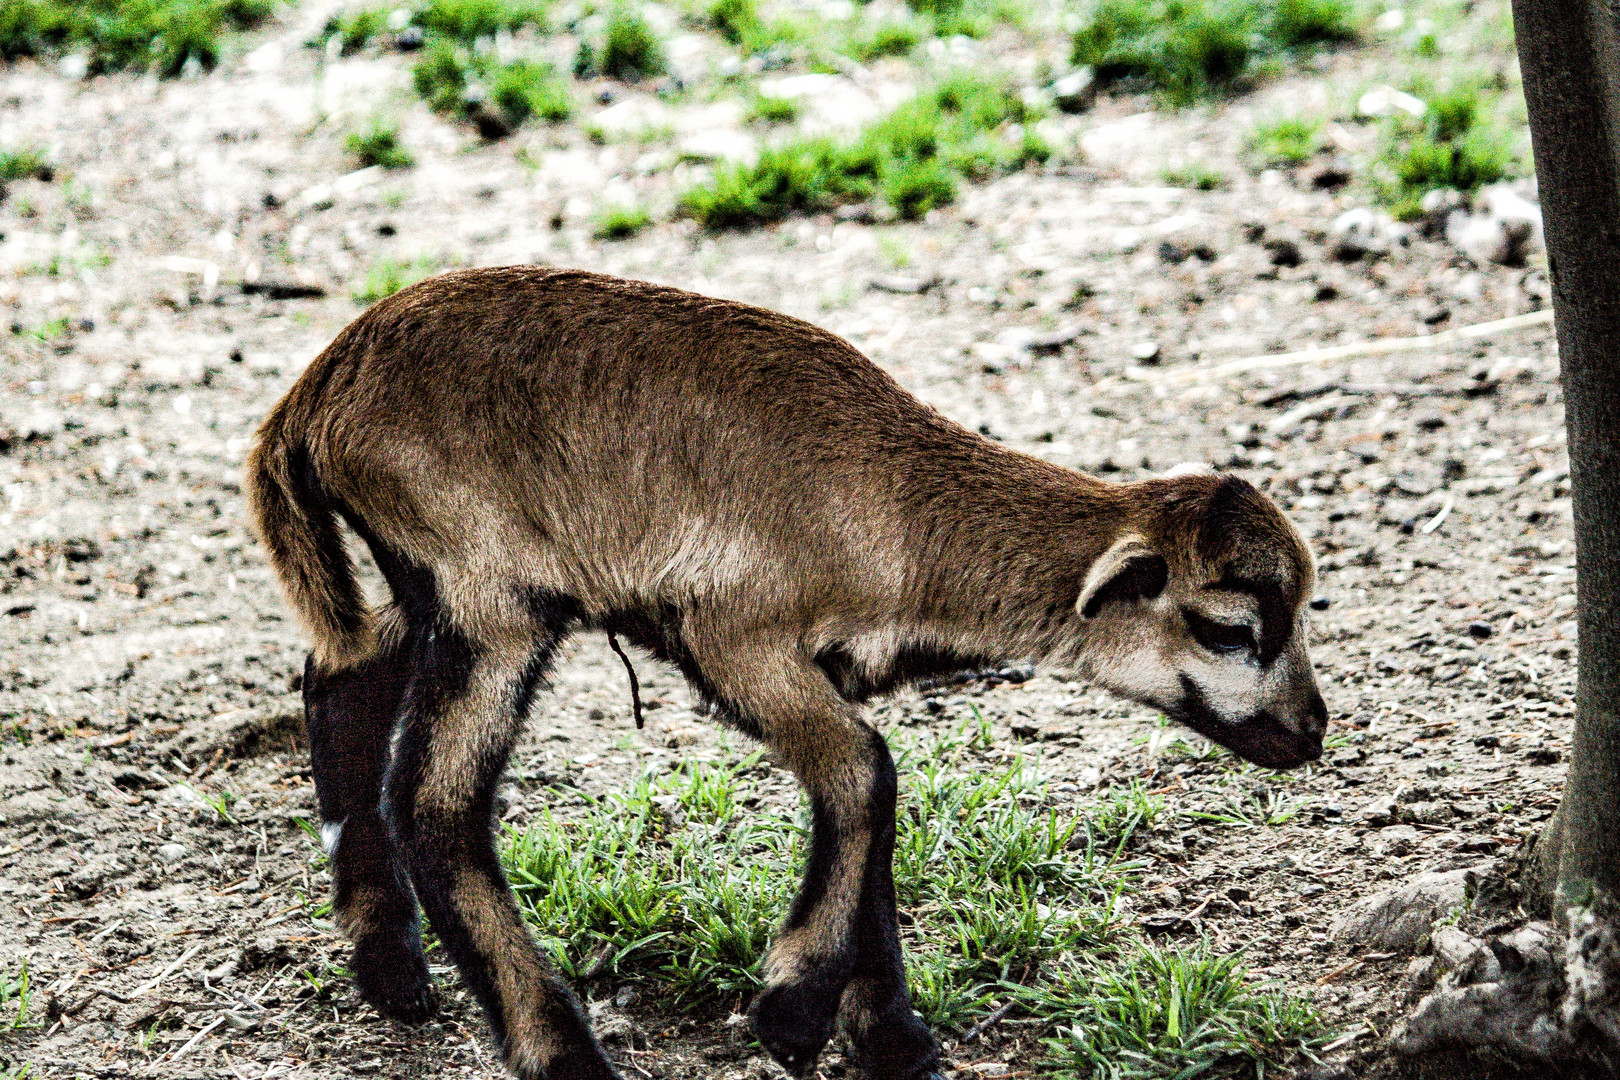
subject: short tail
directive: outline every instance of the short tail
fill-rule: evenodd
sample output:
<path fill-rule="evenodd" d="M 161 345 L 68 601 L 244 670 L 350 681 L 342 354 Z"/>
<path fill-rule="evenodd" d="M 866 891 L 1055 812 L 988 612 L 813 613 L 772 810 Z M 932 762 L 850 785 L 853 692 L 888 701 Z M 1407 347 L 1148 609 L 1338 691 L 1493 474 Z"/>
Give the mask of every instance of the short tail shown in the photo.
<path fill-rule="evenodd" d="M 305 441 L 287 435 L 283 410 L 279 408 L 265 421 L 247 463 L 247 483 L 251 514 L 288 599 L 312 635 L 317 662 L 325 666 L 345 666 L 370 654 L 372 642 L 372 619 L 339 529 L 337 510 L 324 493 Z"/>

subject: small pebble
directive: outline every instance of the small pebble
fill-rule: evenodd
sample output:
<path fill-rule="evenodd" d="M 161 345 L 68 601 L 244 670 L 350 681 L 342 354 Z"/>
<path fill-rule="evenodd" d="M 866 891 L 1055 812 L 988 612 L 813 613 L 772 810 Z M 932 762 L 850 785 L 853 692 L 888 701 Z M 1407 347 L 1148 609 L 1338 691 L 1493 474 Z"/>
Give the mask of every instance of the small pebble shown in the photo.
<path fill-rule="evenodd" d="M 1484 640 L 1490 638 L 1494 631 L 1490 623 L 1482 621 L 1474 621 L 1469 624 L 1467 629 L 1470 636 L 1477 640 Z"/>
<path fill-rule="evenodd" d="M 157 853 L 160 859 L 167 863 L 176 863 L 186 855 L 187 851 L 183 845 L 176 843 L 168 843 L 159 847 Z"/>
<path fill-rule="evenodd" d="M 1147 340 L 1138 343 L 1131 347 L 1131 356 L 1140 363 L 1149 364 L 1155 363 L 1160 359 L 1161 351 L 1159 344 L 1155 341 Z"/>

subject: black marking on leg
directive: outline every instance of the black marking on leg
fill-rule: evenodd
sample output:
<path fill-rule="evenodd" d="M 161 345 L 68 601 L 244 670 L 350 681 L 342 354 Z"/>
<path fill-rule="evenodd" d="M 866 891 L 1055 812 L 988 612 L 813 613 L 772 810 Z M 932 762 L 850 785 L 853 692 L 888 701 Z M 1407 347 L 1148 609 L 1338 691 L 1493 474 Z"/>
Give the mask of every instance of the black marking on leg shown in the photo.
<path fill-rule="evenodd" d="M 872 1080 L 923 1080 L 940 1068 L 939 1043 L 914 1011 L 907 991 L 892 870 L 898 778 L 891 754 L 879 733 L 872 733 L 878 767 L 873 802 L 873 831 L 855 925 L 855 958 L 852 976 L 840 1007 L 840 1018 L 858 1063 Z"/>
<path fill-rule="evenodd" d="M 810 849 L 800 888 L 784 924 L 784 930 L 793 930 L 803 926 L 824 898 L 829 878 L 838 855 L 839 831 L 836 821 L 822 800 L 812 798 L 811 803 Z"/>
<path fill-rule="evenodd" d="M 581 620 L 582 608 L 574 597 L 555 591 L 536 588 L 524 589 L 523 598 L 536 624 L 538 638 L 528 663 L 520 674 L 514 697 L 515 713 L 521 719 L 527 718 L 535 692 L 547 686 L 546 678 L 559 647 Z"/>
<path fill-rule="evenodd" d="M 510 749 L 510 738 L 488 740 L 480 758 L 469 763 L 465 797 L 446 807 L 444 798 L 424 803 L 422 787 L 429 772 L 431 750 L 458 699 L 466 694 L 483 653 L 456 627 L 435 611 L 416 645 L 416 673 L 405 695 L 405 718 L 386 785 L 385 807 L 397 842 L 405 854 L 416 893 L 437 935 L 485 1012 L 496 1039 L 523 1080 L 620 1080 L 593 1036 L 575 995 L 544 968 L 522 924 L 500 865 L 493 838 L 494 795 Z M 525 670 L 516 674 L 510 706 L 515 712 L 544 672 L 567 626 L 542 622 L 544 631 Z M 508 1012 L 514 1004 L 539 1011 L 539 1015 Z M 520 995 L 520 1001 L 505 1000 L 502 985 Z"/>
<path fill-rule="evenodd" d="M 865 813 L 869 839 L 850 943 L 836 955 L 798 957 L 803 973 L 796 981 L 774 985 L 762 992 L 752 1010 L 756 1032 L 762 1044 L 785 1069 L 808 1070 L 831 1035 L 851 980 L 870 972 L 899 973 L 901 998 L 905 996 L 891 871 L 898 779 L 893 760 L 881 735 L 868 728 L 870 773 Z M 845 830 L 822 798 L 812 798 L 811 844 L 802 886 L 784 925 L 784 934 L 805 927 L 828 900 L 827 889 L 841 853 Z"/>
<path fill-rule="evenodd" d="M 311 769 L 325 830 L 336 829 L 331 851 L 334 914 L 354 940 L 352 968 L 360 995 L 384 1015 L 410 1022 L 425 1020 L 435 1007 L 432 986 L 421 947 L 415 897 L 381 814 L 381 794 L 390 741 L 410 673 L 408 649 L 396 648 L 352 669 L 323 673 L 310 657 L 303 685 L 311 754 Z"/>
<path fill-rule="evenodd" d="M 362 998 L 385 1017 L 409 1024 L 422 1023 L 437 1011 L 437 998 L 426 964 L 413 900 L 408 931 L 402 928 L 364 935 L 355 942 L 351 962 L 354 980 Z"/>

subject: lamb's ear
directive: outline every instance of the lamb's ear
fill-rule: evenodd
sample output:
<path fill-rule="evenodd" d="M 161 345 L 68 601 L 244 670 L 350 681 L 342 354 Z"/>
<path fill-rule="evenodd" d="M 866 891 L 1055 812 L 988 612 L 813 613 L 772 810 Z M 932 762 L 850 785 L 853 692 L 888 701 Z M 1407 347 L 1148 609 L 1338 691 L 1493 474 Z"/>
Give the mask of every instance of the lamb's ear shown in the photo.
<path fill-rule="evenodd" d="M 1165 559 L 1146 544 L 1141 536 L 1129 535 L 1115 542 L 1090 568 L 1076 603 L 1077 610 L 1085 618 L 1094 618 L 1106 604 L 1117 601 L 1157 598 L 1163 590 L 1168 580 L 1168 567 Z"/>

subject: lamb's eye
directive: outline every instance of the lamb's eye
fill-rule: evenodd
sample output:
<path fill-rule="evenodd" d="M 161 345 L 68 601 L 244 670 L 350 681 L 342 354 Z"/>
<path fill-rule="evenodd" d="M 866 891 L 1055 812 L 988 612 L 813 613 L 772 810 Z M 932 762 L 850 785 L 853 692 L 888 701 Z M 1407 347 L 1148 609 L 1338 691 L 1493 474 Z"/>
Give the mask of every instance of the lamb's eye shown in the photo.
<path fill-rule="evenodd" d="M 1255 653 L 1257 648 L 1252 628 L 1245 624 L 1230 624 L 1218 622 L 1205 617 L 1193 610 L 1184 608 L 1182 613 L 1194 638 L 1203 648 L 1218 654 L 1224 654 L 1245 651 Z"/>

